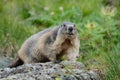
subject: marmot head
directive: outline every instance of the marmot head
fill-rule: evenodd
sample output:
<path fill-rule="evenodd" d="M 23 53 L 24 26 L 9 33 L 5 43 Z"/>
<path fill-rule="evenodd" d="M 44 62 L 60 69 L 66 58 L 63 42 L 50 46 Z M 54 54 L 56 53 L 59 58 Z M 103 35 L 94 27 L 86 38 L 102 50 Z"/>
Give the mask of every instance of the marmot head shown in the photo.
<path fill-rule="evenodd" d="M 60 27 L 60 33 L 61 33 L 67 38 L 75 38 L 77 34 L 77 30 L 74 23 L 70 22 L 63 22 Z"/>

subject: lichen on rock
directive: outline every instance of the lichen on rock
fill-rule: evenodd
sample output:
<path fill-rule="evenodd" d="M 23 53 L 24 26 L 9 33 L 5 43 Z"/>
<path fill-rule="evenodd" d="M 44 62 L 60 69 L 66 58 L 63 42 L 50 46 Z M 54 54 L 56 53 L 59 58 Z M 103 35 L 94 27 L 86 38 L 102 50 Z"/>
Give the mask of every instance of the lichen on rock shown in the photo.
<path fill-rule="evenodd" d="M 83 64 L 79 62 L 69 61 L 63 61 L 59 63 L 48 62 L 44 63 L 39 63 L 25 64 L 16 68 L 5 68 L 0 70 L 0 80 L 99 80 L 99 77 L 97 73 L 91 70 L 88 71 L 84 69 L 84 65 Z"/>

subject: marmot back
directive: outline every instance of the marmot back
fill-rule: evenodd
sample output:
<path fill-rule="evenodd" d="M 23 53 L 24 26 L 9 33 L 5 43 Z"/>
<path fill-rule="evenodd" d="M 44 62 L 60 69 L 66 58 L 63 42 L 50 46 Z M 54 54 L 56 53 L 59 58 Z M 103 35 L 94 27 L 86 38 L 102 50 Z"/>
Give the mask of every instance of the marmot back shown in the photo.
<path fill-rule="evenodd" d="M 46 29 L 40 32 L 33 35 L 25 41 L 18 52 L 18 60 L 17 60 L 11 65 L 9 66 L 12 67 L 16 67 L 17 62 L 30 63 L 44 62 L 51 61 L 55 61 L 60 60 L 62 56 L 66 56 L 66 59 L 69 60 L 77 60 L 77 59 L 79 55 L 79 49 L 80 43 L 78 37 L 78 33 L 76 29 L 75 24 L 70 22 L 65 22 L 63 23 L 59 26 L 54 27 Z"/>

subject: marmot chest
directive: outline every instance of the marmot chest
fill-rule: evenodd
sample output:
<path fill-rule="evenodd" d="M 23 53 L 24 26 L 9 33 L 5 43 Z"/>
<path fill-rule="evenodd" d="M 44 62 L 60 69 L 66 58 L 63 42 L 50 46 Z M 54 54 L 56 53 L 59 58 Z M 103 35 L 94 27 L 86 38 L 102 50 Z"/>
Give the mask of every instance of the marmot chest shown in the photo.
<path fill-rule="evenodd" d="M 72 45 L 70 40 L 68 39 L 66 39 L 62 44 L 61 46 L 62 50 L 66 50 Z"/>

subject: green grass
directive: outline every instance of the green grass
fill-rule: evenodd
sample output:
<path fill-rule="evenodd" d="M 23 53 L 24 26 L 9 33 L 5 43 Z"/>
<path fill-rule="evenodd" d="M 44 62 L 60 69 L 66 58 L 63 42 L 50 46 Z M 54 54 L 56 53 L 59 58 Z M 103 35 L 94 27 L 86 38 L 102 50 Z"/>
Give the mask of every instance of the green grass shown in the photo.
<path fill-rule="evenodd" d="M 120 48 L 118 48 L 118 44 L 117 47 L 113 49 L 113 52 L 112 50 L 106 58 L 108 61 L 108 67 L 110 67 L 106 70 L 108 71 L 106 76 L 107 80 L 117 80 L 118 79 L 119 80 L 120 78 L 120 55 L 118 50 L 116 49 L 119 49 L 120 49 Z M 119 45 L 120 45 L 120 44 L 119 43 Z"/>
<path fill-rule="evenodd" d="M 119 55 L 120 47 L 120 33 L 119 35 L 120 27 L 120 15 L 119 11 L 120 9 L 119 2 L 116 3 L 115 7 L 111 8 L 111 6 L 109 6 L 105 5 L 105 4 L 107 0 L 63 0 L 43 0 L 0 0 L 0 49 L 0 53 L 8 54 L 6 55 L 9 56 L 15 57 L 17 54 L 17 52 L 20 47 L 25 40 L 26 39 L 31 35 L 43 29 L 54 26 L 54 25 L 58 25 L 64 21 L 70 21 L 75 23 L 79 32 L 80 40 L 81 40 L 80 55 L 81 55 L 78 61 L 79 61 L 83 62 L 86 66 L 87 69 L 97 69 L 101 71 L 103 73 L 105 73 L 105 79 L 108 80 L 118 80 L 120 77 L 120 53 Z"/>

